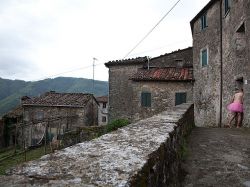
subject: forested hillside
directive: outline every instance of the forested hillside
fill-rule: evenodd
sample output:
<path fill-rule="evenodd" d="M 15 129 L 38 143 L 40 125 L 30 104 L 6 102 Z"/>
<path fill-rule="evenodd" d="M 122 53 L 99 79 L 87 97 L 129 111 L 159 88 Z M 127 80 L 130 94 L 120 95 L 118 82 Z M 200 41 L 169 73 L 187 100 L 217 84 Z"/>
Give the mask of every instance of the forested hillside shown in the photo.
<path fill-rule="evenodd" d="M 59 78 L 41 80 L 41 81 L 30 82 L 26 82 L 21 80 L 12 80 L 4 79 L 0 78 L 0 117 L 4 114 L 17 106 L 20 102 L 21 97 L 26 95 L 31 97 L 33 96 L 37 96 L 51 90 L 58 92 L 75 93 L 79 92 L 88 93 L 92 93 L 92 89 L 93 81 L 90 79 L 77 78 L 63 77 L 57 77 Z M 100 96 L 108 94 L 108 82 L 102 81 L 95 81 L 94 92 L 95 96 Z"/>

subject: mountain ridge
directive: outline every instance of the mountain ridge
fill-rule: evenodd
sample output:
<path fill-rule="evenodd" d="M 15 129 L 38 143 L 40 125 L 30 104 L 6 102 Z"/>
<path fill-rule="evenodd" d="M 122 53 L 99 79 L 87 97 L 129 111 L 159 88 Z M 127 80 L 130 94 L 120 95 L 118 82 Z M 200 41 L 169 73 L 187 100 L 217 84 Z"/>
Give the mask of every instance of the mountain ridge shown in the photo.
<path fill-rule="evenodd" d="M 41 81 L 34 81 L 12 80 L 0 78 L 0 117 L 4 115 L 4 114 L 18 106 L 21 97 L 24 96 L 34 97 L 44 93 L 48 91 L 54 91 L 62 93 L 93 93 L 92 89 L 93 83 L 92 79 L 79 78 L 67 77 L 56 77 L 58 78 L 39 80 Z M 108 95 L 108 81 L 102 81 L 94 80 L 94 95 L 97 96 Z"/>

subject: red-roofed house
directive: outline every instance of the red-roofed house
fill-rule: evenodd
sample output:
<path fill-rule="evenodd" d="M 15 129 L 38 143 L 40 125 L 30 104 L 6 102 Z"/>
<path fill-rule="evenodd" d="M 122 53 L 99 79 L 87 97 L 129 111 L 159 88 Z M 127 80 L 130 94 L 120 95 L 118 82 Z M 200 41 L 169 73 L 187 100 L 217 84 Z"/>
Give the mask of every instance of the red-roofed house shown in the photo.
<path fill-rule="evenodd" d="M 193 81 L 194 83 L 193 75 L 192 48 L 190 47 L 185 49 L 176 51 L 150 59 L 146 57 L 141 57 L 133 59 L 128 59 L 124 60 L 107 62 L 105 65 L 109 68 L 109 122 L 115 119 L 124 118 L 130 120 L 131 122 L 151 116 L 165 110 L 170 107 L 180 104 L 184 102 L 193 101 Z"/>

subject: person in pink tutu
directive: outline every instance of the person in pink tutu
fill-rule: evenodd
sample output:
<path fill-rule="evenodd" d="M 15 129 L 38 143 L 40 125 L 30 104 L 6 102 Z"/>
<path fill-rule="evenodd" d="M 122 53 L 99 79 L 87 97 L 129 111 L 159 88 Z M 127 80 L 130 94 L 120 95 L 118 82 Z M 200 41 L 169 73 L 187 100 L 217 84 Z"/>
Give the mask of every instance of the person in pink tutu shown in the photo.
<path fill-rule="evenodd" d="M 243 94 L 243 89 L 241 89 L 236 93 L 235 93 L 232 99 L 231 105 L 230 103 L 227 107 L 227 108 L 231 114 L 231 116 L 229 118 L 228 125 L 227 123 L 226 127 L 230 127 L 231 129 L 231 123 L 235 118 L 237 123 L 237 127 L 238 129 L 241 125 L 243 116 L 243 98 L 244 92 Z"/>

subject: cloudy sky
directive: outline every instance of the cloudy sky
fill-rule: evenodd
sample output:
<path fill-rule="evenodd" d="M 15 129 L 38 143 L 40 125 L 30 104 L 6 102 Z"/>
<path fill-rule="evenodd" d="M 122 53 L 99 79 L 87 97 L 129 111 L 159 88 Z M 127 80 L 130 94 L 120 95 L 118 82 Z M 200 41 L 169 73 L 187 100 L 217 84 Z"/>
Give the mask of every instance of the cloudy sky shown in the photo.
<path fill-rule="evenodd" d="M 13 79 L 30 80 L 32 81 L 61 76 L 68 77 L 73 77 L 92 78 L 92 68 L 93 58 L 97 58 L 95 70 L 95 79 L 108 81 L 108 70 L 104 65 L 104 63 L 112 60 L 123 59 L 126 55 L 172 7 L 178 0 L 0 0 L 0 78 Z M 179 49 L 185 48 L 192 45 L 192 37 L 189 23 L 192 18 L 207 4 L 209 0 L 181 0 L 171 12 L 156 28 L 127 58 L 133 58 L 139 56 L 148 56 L 153 57 Z"/>

